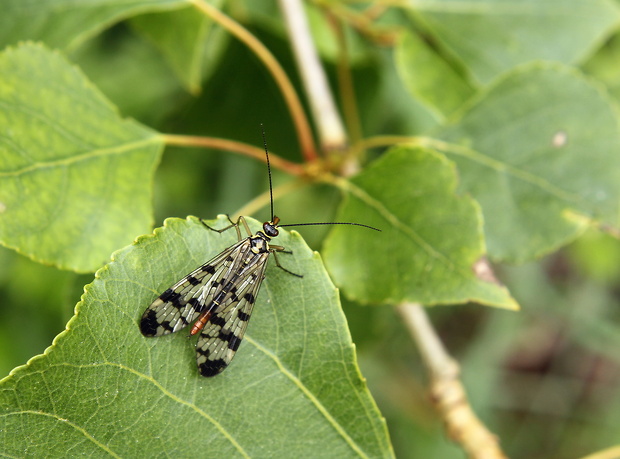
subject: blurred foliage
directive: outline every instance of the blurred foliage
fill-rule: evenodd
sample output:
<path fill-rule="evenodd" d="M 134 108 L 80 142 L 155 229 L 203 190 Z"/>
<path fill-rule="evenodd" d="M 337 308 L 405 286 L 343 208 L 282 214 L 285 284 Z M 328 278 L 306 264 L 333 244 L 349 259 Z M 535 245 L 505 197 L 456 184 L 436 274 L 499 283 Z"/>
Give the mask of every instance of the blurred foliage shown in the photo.
<path fill-rule="evenodd" d="M 512 458 L 572 458 L 614 445 L 620 423 L 620 360 L 617 350 L 620 345 L 620 279 L 617 272 L 620 261 L 620 247 L 615 239 L 590 231 L 583 237 L 560 252 L 522 266 L 497 268 L 499 275 L 522 306 L 522 311 L 515 313 L 471 305 L 448 308 L 430 308 L 428 312 L 443 340 L 459 362 L 470 400 L 478 415 L 499 437 L 505 452 Z M 347 302 L 345 308 L 354 341 L 358 345 L 360 366 L 387 421 L 397 454 L 401 457 L 464 457 L 445 437 L 428 396 L 424 371 L 397 314 L 391 310 L 363 307 Z"/>

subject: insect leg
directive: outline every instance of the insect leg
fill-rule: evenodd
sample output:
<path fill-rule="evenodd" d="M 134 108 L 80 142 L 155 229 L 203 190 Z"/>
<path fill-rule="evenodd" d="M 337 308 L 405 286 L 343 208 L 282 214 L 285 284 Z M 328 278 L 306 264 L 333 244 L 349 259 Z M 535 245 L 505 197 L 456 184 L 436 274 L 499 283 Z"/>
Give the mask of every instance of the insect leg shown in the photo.
<path fill-rule="evenodd" d="M 239 242 L 242 239 L 241 234 L 239 227 L 239 224 L 242 223 L 247 231 L 249 236 L 252 235 L 246 222 L 244 217 L 242 216 L 239 217 L 235 223 L 227 213 L 226 216 L 230 223 L 231 224 L 221 229 L 217 229 L 212 227 L 206 223 L 203 219 L 200 219 L 200 222 L 206 227 L 211 230 L 216 232 L 221 233 L 230 229 L 234 227 L 237 233 L 238 238 Z"/>
<path fill-rule="evenodd" d="M 237 221 L 237 228 L 239 224 L 240 221 L 242 223 L 249 237 L 251 237 L 253 234 L 250 229 L 244 217 L 240 215 Z M 240 235 L 239 236 L 240 238 Z"/>
<path fill-rule="evenodd" d="M 290 254 L 292 254 L 292 251 L 288 251 L 284 249 L 284 247 L 274 245 L 270 245 L 270 252 L 274 255 L 274 259 L 277 267 L 290 274 L 303 279 L 303 275 L 298 274 L 291 271 L 287 269 L 280 265 L 276 252 L 280 252 Z"/>

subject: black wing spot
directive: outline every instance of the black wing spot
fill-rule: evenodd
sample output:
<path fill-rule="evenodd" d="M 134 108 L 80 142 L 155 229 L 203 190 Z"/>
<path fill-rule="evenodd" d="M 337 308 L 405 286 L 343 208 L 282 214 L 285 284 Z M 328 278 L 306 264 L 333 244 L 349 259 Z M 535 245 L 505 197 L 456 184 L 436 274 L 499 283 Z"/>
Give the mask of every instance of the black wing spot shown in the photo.
<path fill-rule="evenodd" d="M 192 297 L 188 302 L 188 303 L 197 313 L 201 313 L 204 311 L 205 307 L 205 303 L 200 301 L 197 297 Z"/>
<path fill-rule="evenodd" d="M 208 359 L 209 355 L 210 355 L 210 351 L 208 348 L 204 348 L 196 347 L 196 349 L 197 353 L 204 356 Z"/>
<path fill-rule="evenodd" d="M 215 266 L 206 264 L 202 266 L 202 271 L 206 272 L 210 274 L 214 274 L 215 272 Z"/>
<path fill-rule="evenodd" d="M 233 351 L 236 351 L 240 345 L 241 339 L 234 334 L 231 330 L 226 330 L 222 329 L 219 334 L 218 337 L 220 340 L 228 343 L 228 348 Z"/>
<path fill-rule="evenodd" d="M 235 336 L 234 335 L 231 331 L 223 329 L 219 331 L 218 339 L 219 339 L 226 342 L 230 342 L 231 338 Z"/>
<path fill-rule="evenodd" d="M 246 312 L 240 311 L 238 313 L 238 318 L 242 321 L 246 322 L 250 319 L 250 315 L 245 313 Z"/>
<path fill-rule="evenodd" d="M 172 289 L 167 289 L 159 298 L 160 300 L 164 302 L 169 302 L 171 303 L 178 308 L 179 307 L 183 305 L 183 303 L 181 300 L 181 294 L 178 293 L 173 291 Z"/>
<path fill-rule="evenodd" d="M 250 304 L 254 304 L 255 300 L 255 298 L 253 294 L 249 292 L 244 295 L 244 299 Z"/>
<path fill-rule="evenodd" d="M 209 319 L 209 322 L 215 325 L 222 327 L 226 324 L 226 320 L 223 317 L 215 315 Z"/>
<path fill-rule="evenodd" d="M 160 295 L 159 299 L 164 302 L 168 302 L 170 297 L 174 294 L 174 291 L 170 288 L 169 288 Z"/>
<path fill-rule="evenodd" d="M 207 360 L 207 361 L 199 365 L 199 370 L 202 376 L 207 377 L 211 377 L 216 375 L 222 372 L 226 368 L 227 364 L 223 359 L 218 359 L 211 361 Z"/>
<path fill-rule="evenodd" d="M 157 318 L 157 314 L 155 310 L 151 309 L 148 309 L 143 316 L 140 322 L 140 329 L 143 335 L 147 337 L 151 337 L 161 335 L 159 329 L 161 328 L 168 332 L 173 332 L 174 329 L 171 325 L 170 321 L 159 322 Z"/>
<path fill-rule="evenodd" d="M 156 313 L 153 309 L 148 309 L 143 316 L 140 322 L 140 328 L 141 332 L 144 336 L 151 337 L 157 335 L 157 330 L 160 325 L 157 321 L 156 317 Z"/>
<path fill-rule="evenodd" d="M 195 286 L 201 283 L 202 282 L 195 277 L 190 275 L 186 278 L 189 283 L 193 286 Z"/>
<path fill-rule="evenodd" d="M 236 352 L 242 340 L 242 339 L 231 333 L 229 340 L 228 348 L 234 352 Z"/>

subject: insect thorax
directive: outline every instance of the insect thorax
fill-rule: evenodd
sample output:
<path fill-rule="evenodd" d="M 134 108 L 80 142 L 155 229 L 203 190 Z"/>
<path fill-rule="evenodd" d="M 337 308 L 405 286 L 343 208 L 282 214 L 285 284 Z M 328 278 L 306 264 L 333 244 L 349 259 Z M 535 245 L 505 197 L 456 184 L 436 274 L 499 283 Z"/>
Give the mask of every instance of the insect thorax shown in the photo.
<path fill-rule="evenodd" d="M 269 244 L 270 238 L 266 235 L 260 231 L 254 236 L 249 238 L 251 245 L 251 251 L 256 254 L 263 253 L 268 253 L 270 249 L 269 248 Z"/>

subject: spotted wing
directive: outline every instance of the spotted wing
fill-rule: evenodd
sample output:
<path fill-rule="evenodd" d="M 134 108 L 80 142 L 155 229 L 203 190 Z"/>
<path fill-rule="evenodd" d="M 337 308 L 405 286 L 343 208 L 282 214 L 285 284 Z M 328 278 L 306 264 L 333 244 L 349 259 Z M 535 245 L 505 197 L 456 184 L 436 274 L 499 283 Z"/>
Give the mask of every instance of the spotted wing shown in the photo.
<path fill-rule="evenodd" d="M 232 288 L 225 288 L 226 292 L 222 294 L 222 301 L 218 308 L 214 310 L 200 335 L 196 345 L 196 355 L 198 368 L 202 375 L 208 377 L 217 375 L 226 368 L 234 356 L 244 336 L 253 308 L 254 304 L 264 277 L 264 273 L 267 263 L 269 252 L 253 253 L 249 244 L 246 252 L 239 255 L 241 256 L 236 260 L 237 268 L 232 270 L 233 281 L 228 284 Z"/>
<path fill-rule="evenodd" d="M 163 293 L 145 310 L 140 322 L 140 329 L 143 335 L 148 337 L 159 336 L 175 332 L 185 327 L 196 319 L 211 303 L 213 293 L 216 287 L 230 270 L 236 255 L 244 244 L 248 246 L 248 239 L 243 239 L 225 250 L 209 261 L 183 278 Z"/>

